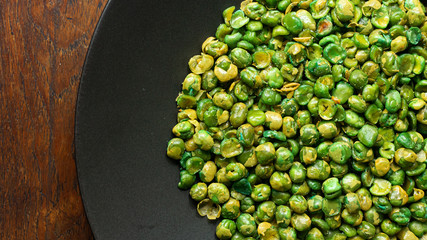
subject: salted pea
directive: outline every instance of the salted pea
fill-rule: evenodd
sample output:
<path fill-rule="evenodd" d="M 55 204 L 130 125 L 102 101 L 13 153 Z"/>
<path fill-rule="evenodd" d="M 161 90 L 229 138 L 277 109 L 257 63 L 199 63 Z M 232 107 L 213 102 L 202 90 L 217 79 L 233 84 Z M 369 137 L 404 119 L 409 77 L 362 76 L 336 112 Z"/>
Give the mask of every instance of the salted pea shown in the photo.
<path fill-rule="evenodd" d="M 222 240 L 229 239 L 236 233 L 236 225 L 234 221 L 229 219 L 224 219 L 217 225 L 216 230 L 216 236 L 220 239 Z"/>
<path fill-rule="evenodd" d="M 334 177 L 333 178 L 329 178 L 323 182 L 322 186 L 322 190 L 325 196 L 325 198 L 330 199 L 332 199 L 338 196 L 339 195 L 341 195 L 341 190 L 342 188 L 339 182 L 339 179 Z"/>
<path fill-rule="evenodd" d="M 308 166 L 307 171 L 307 177 L 310 179 L 318 180 L 323 181 L 327 179 L 328 178 L 331 171 L 331 167 L 330 166 L 326 161 L 320 160 L 316 160 L 312 165 Z"/>
<path fill-rule="evenodd" d="M 352 86 L 346 82 L 342 81 L 341 81 L 339 82 L 338 82 L 332 92 L 332 98 L 335 99 L 336 99 L 337 103 L 342 104 L 346 103 L 349 98 L 353 95 L 354 90 Z"/>
<path fill-rule="evenodd" d="M 392 210 L 393 207 L 388 199 L 389 198 L 382 196 L 384 197 L 374 197 L 373 200 L 374 207 L 378 213 L 385 214 L 389 214 Z"/>

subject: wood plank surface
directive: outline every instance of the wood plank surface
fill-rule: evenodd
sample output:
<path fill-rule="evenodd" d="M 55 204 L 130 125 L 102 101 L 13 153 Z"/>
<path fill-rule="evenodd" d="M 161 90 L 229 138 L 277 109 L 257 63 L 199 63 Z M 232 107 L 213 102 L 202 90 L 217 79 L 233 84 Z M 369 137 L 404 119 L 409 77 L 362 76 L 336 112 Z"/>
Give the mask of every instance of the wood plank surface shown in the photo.
<path fill-rule="evenodd" d="M 14 0 L 0 0 L 0 142 L 0 239 L 28 239 L 32 240 L 45 239 L 93 239 L 92 233 L 85 215 L 78 185 L 75 162 L 74 133 L 75 110 L 78 89 L 82 68 L 94 29 L 108 0 L 30 0 L 26 1 Z"/>

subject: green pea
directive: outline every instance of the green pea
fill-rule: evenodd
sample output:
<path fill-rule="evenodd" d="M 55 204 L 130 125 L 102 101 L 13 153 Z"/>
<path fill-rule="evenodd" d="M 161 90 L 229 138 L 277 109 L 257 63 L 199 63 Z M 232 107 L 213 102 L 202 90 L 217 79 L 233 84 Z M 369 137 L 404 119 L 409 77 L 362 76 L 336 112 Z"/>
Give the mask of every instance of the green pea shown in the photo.
<path fill-rule="evenodd" d="M 290 150 L 286 148 L 282 147 L 281 147 L 276 150 L 276 157 L 274 163 L 275 169 L 281 171 L 286 171 L 291 167 L 294 160 L 294 156 Z"/>
<path fill-rule="evenodd" d="M 311 220 L 309 216 L 307 214 L 303 213 L 304 214 L 293 214 L 291 218 L 291 223 L 293 228 L 294 228 L 298 231 L 304 231 L 309 229 L 311 225 Z"/>
<path fill-rule="evenodd" d="M 299 214 L 304 213 L 307 209 L 308 207 L 306 199 L 303 196 L 299 195 L 293 195 L 289 200 L 289 205 L 292 211 Z"/>
<path fill-rule="evenodd" d="M 337 199 L 330 199 L 324 198 L 322 204 L 322 210 L 325 215 L 325 216 L 329 217 L 336 216 L 340 214 L 342 205 L 341 206 L 341 201 Z"/>
<path fill-rule="evenodd" d="M 282 100 L 281 95 L 276 91 L 270 88 L 266 88 L 262 91 L 260 101 L 265 104 L 268 105 L 275 105 L 279 104 Z"/>
<path fill-rule="evenodd" d="M 190 189 L 196 180 L 196 176 L 192 174 L 191 174 L 186 170 L 182 170 L 180 173 L 180 180 L 178 184 L 178 188 L 185 190 Z"/>
<path fill-rule="evenodd" d="M 367 74 L 360 70 L 355 69 L 357 70 L 352 71 L 349 78 L 349 82 L 352 86 L 358 90 L 364 89 L 363 88 L 368 82 L 368 78 Z"/>
<path fill-rule="evenodd" d="M 251 215 L 247 213 L 243 213 L 237 218 L 236 223 L 237 228 L 240 233 L 245 236 L 253 236 L 256 232 L 257 226 L 255 220 Z"/>
<path fill-rule="evenodd" d="M 328 44 L 324 49 L 323 54 L 328 61 L 333 64 L 342 64 L 344 60 L 347 56 L 347 52 L 340 46 L 336 44 L 330 43 L 332 44 Z"/>
<path fill-rule="evenodd" d="M 366 102 L 360 97 L 356 95 L 352 95 L 348 100 L 349 108 L 355 112 L 359 113 L 363 113 L 367 111 L 367 107 L 368 107 Z"/>
<path fill-rule="evenodd" d="M 360 177 L 353 173 L 347 173 L 341 180 L 341 184 L 344 191 L 344 192 L 348 193 L 351 192 L 355 192 L 361 187 L 362 183 L 360 179 Z"/>
<path fill-rule="evenodd" d="M 284 116 L 294 116 L 295 114 L 299 109 L 299 105 L 297 101 L 294 98 L 290 99 L 285 98 L 282 102 L 281 101 L 280 107 L 282 111 L 281 111 Z M 302 97 L 304 97 L 303 94 Z"/>
<path fill-rule="evenodd" d="M 229 158 L 237 156 L 243 152 L 243 148 L 239 142 L 238 139 L 234 138 L 230 138 L 228 139 L 224 139 L 221 143 L 221 155 L 224 157 Z"/>
<path fill-rule="evenodd" d="M 342 142 L 334 142 L 329 148 L 329 157 L 335 162 L 341 164 L 345 164 L 351 156 L 352 152 L 351 153 L 351 148 L 346 144 Z"/>
<path fill-rule="evenodd" d="M 341 190 L 342 188 L 339 182 L 339 179 L 334 177 L 333 178 L 329 178 L 323 182 L 322 186 L 322 190 L 325 196 L 325 198 L 330 199 L 335 197 L 336 196 L 341 194 Z"/>
<path fill-rule="evenodd" d="M 216 235 L 219 239 L 223 240 L 224 239 L 231 239 L 231 238 L 236 232 L 236 223 L 232 220 L 228 219 L 224 219 L 217 225 L 216 230 Z"/>
<path fill-rule="evenodd" d="M 311 146 L 315 144 L 318 141 L 320 134 L 314 124 L 309 124 L 302 126 L 300 130 L 300 140 L 303 146 Z"/>
<path fill-rule="evenodd" d="M 391 190 L 391 183 L 385 179 L 377 178 L 374 181 L 373 185 L 370 189 L 370 192 L 375 196 L 384 196 L 388 194 Z"/>
<path fill-rule="evenodd" d="M 378 136 L 378 128 L 374 126 L 370 125 L 364 125 L 360 130 L 357 137 L 358 137 L 359 141 L 363 143 L 364 145 L 368 147 L 372 147 L 374 144 Z"/>
<path fill-rule="evenodd" d="M 248 123 L 249 123 L 253 126 L 258 126 L 264 124 L 264 123 L 266 119 L 265 113 L 261 110 L 251 110 L 248 112 L 247 119 Z"/>
<path fill-rule="evenodd" d="M 261 203 L 258 206 L 256 211 L 254 214 L 255 218 L 260 222 L 267 222 L 271 221 L 275 218 L 276 206 L 274 202 L 270 201 L 266 201 Z"/>
<path fill-rule="evenodd" d="M 352 86 L 349 84 L 343 81 L 339 81 L 341 82 L 338 82 L 332 92 L 332 97 L 336 99 L 340 105 L 346 103 L 348 99 L 352 96 L 354 91 Z"/>
<path fill-rule="evenodd" d="M 303 23 L 297 16 L 295 12 L 293 12 L 286 14 L 282 19 L 282 25 L 286 27 L 292 34 L 297 34 L 302 31 L 303 27 Z"/>
<path fill-rule="evenodd" d="M 325 161 L 321 160 L 316 160 L 312 165 L 308 166 L 307 171 L 307 176 L 309 179 L 320 180 L 322 181 L 327 179 L 331 171 L 331 168 L 329 164 Z"/>
<path fill-rule="evenodd" d="M 277 205 L 282 205 L 286 204 L 291 196 L 290 193 L 286 192 L 282 192 L 274 190 L 272 190 L 271 196 L 271 200 Z M 279 210 L 278 208 L 277 210 Z"/>
<path fill-rule="evenodd" d="M 366 221 L 362 221 L 362 223 L 358 226 L 357 231 L 358 235 L 365 239 L 369 239 L 373 237 L 374 237 L 375 233 L 376 233 L 374 225 Z"/>
<path fill-rule="evenodd" d="M 290 178 L 293 183 L 300 183 L 304 182 L 305 178 L 306 178 L 307 172 L 306 168 L 300 163 L 298 162 L 294 162 L 291 167 L 289 171 L 289 174 Z"/>
<path fill-rule="evenodd" d="M 251 195 L 251 198 L 256 202 L 262 202 L 267 200 L 270 196 L 271 192 L 271 188 L 269 185 L 265 184 L 254 185 Z"/>
<path fill-rule="evenodd" d="M 334 117 L 336 112 L 337 112 L 337 108 L 335 103 L 333 100 L 329 99 L 321 98 L 323 99 L 319 99 L 318 106 L 318 113 L 321 118 L 325 120 L 330 120 Z"/>

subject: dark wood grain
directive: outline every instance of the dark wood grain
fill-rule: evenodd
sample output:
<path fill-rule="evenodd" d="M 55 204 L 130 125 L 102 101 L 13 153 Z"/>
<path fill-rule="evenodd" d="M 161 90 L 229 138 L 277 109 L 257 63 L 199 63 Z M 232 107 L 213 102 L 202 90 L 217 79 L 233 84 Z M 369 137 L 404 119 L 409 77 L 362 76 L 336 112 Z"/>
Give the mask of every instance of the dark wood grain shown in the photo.
<path fill-rule="evenodd" d="M 108 0 L 42 0 L 34 1 L 0 0 L 0 127 L 0 239 L 93 239 L 92 234 L 86 218 L 79 190 L 76 172 L 74 146 L 74 126 L 76 101 L 81 72 L 87 50 L 96 24 Z"/>

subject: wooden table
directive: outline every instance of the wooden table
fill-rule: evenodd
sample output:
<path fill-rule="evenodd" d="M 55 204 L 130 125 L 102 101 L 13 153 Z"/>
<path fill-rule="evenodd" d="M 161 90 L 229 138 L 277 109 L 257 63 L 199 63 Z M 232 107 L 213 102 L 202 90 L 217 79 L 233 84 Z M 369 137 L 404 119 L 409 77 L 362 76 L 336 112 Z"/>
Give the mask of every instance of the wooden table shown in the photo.
<path fill-rule="evenodd" d="M 74 140 L 74 126 L 76 101 L 82 67 L 95 26 L 108 0 L 66 0 L 34 1 L 0 0 L 0 127 L 0 167 L 1 171 L 0 182 L 0 239 L 27 239 L 31 240 L 42 239 L 94 239 L 84 212 L 76 174 Z"/>

